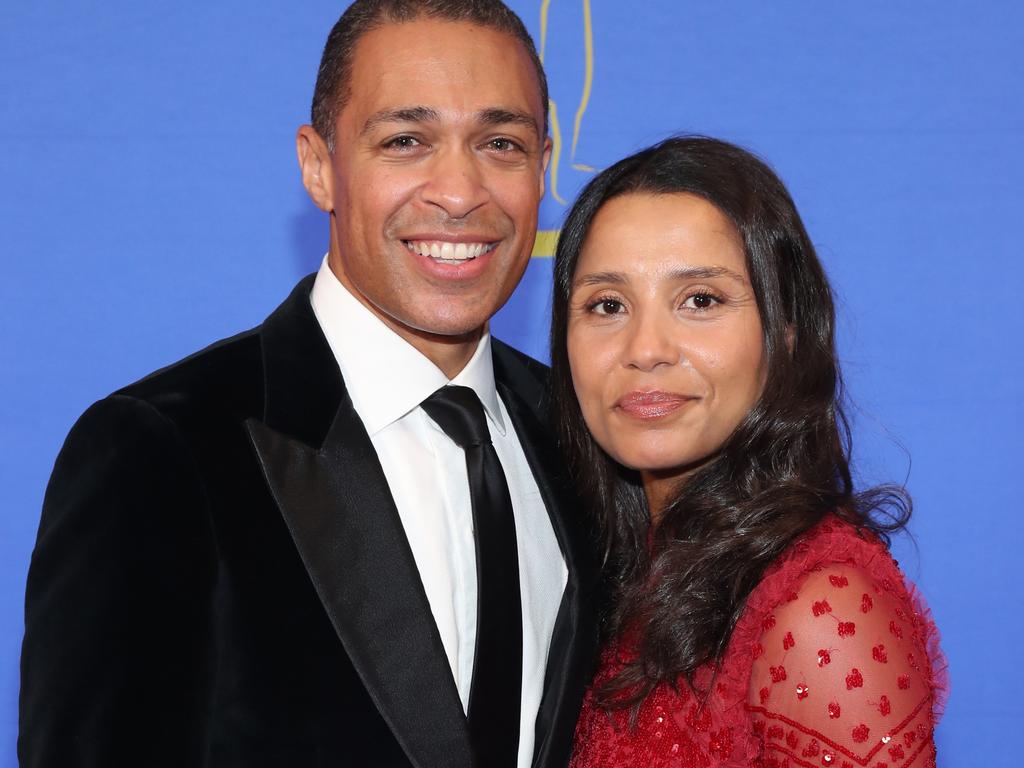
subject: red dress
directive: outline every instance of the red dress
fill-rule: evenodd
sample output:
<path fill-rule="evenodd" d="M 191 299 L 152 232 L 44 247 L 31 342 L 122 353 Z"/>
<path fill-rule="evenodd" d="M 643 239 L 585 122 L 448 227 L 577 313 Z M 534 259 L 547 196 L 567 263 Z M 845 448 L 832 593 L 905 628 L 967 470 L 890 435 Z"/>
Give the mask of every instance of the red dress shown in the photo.
<path fill-rule="evenodd" d="M 934 625 L 882 543 L 831 516 L 795 542 L 769 569 L 751 595 L 731 637 L 704 708 L 683 681 L 677 691 L 665 683 L 654 690 L 640 708 L 635 730 L 629 727 L 629 710 L 608 712 L 595 705 L 592 690 L 586 697 L 576 733 L 571 768 L 701 768 L 720 765 L 741 768 L 920 768 L 936 764 L 933 734 L 945 688 L 945 668 Z M 609 680 L 632 656 L 628 644 L 618 641 L 605 647 L 594 686 Z M 706 688 L 712 669 L 701 669 L 697 682 Z"/>

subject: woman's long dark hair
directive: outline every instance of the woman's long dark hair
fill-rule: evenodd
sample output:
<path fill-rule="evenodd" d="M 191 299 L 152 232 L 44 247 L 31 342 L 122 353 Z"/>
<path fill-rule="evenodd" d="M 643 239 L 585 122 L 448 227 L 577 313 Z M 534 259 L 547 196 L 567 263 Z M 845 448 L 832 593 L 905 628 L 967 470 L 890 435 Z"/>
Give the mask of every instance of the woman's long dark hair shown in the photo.
<path fill-rule="evenodd" d="M 721 658 L 750 592 L 787 545 L 830 513 L 881 536 L 901 528 L 910 516 L 910 500 L 901 487 L 885 486 L 856 494 L 849 469 L 850 439 L 834 342 L 834 308 L 830 286 L 789 193 L 771 169 L 754 155 L 728 143 L 701 137 L 673 138 L 616 163 L 589 182 L 570 211 L 556 250 L 551 345 L 553 402 L 558 434 L 571 473 L 602 537 L 605 573 L 613 598 L 604 628 L 610 637 L 628 630 L 636 640 L 637 658 L 599 693 L 605 706 L 636 706 L 662 681 L 676 686 L 683 679 L 701 695 L 694 676 L 698 669 Z M 568 304 L 576 265 L 596 213 L 612 198 L 636 193 L 655 195 L 689 193 L 709 201 L 733 223 L 744 244 L 746 261 L 762 324 L 767 374 L 762 396 L 720 450 L 717 457 L 690 477 L 666 506 L 649 544 L 650 517 L 638 474 L 617 464 L 596 444 L 587 429 L 574 392 L 567 354 Z"/>

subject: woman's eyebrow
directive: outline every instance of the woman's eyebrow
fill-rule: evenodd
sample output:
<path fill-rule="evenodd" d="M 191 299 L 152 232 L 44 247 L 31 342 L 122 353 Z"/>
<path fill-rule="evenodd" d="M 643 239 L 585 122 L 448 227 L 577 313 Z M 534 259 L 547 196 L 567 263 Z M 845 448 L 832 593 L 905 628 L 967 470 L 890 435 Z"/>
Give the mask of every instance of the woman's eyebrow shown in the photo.
<path fill-rule="evenodd" d="M 625 277 L 621 272 L 602 272 L 590 273 L 576 277 L 573 281 L 574 287 L 608 283 L 617 284 L 625 284 L 627 281 Z"/>
<path fill-rule="evenodd" d="M 705 279 L 711 279 L 721 277 L 727 277 L 745 285 L 748 281 L 743 275 L 725 267 L 719 266 L 693 266 L 673 269 L 668 272 L 667 277 L 672 280 Z M 585 274 L 574 279 L 573 283 L 574 287 L 587 286 L 598 284 L 625 284 L 628 280 L 622 272 L 605 271 Z"/>

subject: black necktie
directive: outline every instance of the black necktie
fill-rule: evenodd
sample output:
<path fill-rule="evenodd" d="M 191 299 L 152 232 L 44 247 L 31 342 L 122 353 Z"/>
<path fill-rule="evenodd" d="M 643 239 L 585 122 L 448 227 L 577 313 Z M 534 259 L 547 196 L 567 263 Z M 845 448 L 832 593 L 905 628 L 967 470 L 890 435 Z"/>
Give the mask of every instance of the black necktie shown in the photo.
<path fill-rule="evenodd" d="M 478 591 L 476 644 L 468 714 L 469 729 L 478 765 L 497 768 L 517 765 L 522 679 L 522 619 L 515 523 L 506 478 L 490 437 L 482 404 L 472 389 L 461 386 L 445 386 L 421 403 L 424 410 L 465 453 L 475 534 Z"/>

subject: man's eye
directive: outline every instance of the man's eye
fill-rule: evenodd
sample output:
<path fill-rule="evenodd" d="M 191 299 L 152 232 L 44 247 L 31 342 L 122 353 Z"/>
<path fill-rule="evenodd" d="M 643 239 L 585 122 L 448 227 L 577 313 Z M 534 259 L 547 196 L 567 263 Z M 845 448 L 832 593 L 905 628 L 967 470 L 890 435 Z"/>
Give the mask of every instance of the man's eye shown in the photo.
<path fill-rule="evenodd" d="M 384 147 L 402 150 L 415 148 L 421 143 L 415 138 L 411 136 L 399 136 L 386 141 Z"/>
<path fill-rule="evenodd" d="M 508 152 L 522 150 L 519 144 L 507 138 L 495 138 L 488 142 L 489 147 L 500 152 Z"/>
<path fill-rule="evenodd" d="M 619 314 L 624 308 L 621 302 L 615 299 L 606 298 L 595 301 L 587 307 L 590 312 L 599 315 L 612 315 Z"/>

